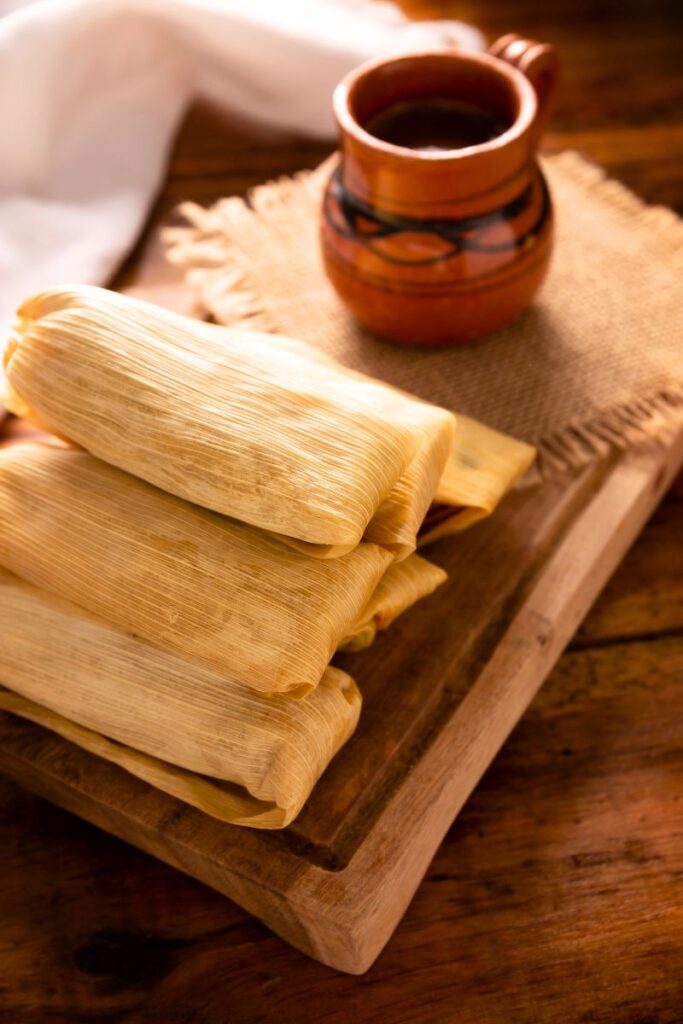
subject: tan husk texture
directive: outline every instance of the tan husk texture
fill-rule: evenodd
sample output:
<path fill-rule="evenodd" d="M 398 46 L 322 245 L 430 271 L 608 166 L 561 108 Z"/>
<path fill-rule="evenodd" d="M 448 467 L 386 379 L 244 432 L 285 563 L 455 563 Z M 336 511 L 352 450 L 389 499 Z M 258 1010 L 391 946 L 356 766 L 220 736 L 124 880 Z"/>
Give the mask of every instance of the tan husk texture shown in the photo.
<path fill-rule="evenodd" d="M 293 550 L 260 531 L 191 505 L 107 465 L 88 454 L 55 441 L 25 441 L 0 450 L 0 564 L 49 591 L 60 594 L 158 646 L 225 673 L 253 689 L 302 695 L 315 686 L 336 647 L 357 644 L 357 633 L 386 628 L 403 610 L 433 591 L 447 576 L 442 570 L 416 555 L 393 565 L 388 551 L 366 542 L 341 559 L 319 560 Z"/>
<path fill-rule="evenodd" d="M 0 449 L 0 564 L 33 584 L 63 597 L 153 644 L 229 676 L 233 681 L 267 693 L 286 692 L 300 697 L 316 687 L 339 643 L 353 631 L 393 556 L 378 545 L 363 543 L 343 557 L 323 561 L 293 550 L 262 531 L 208 511 L 166 493 L 83 452 L 58 443 L 28 441 Z"/>
<path fill-rule="evenodd" d="M 443 569 L 415 554 L 404 560 L 391 565 L 380 581 L 374 593 L 351 634 L 342 641 L 340 649 L 348 651 L 357 651 L 369 646 L 373 641 L 378 631 L 386 629 L 396 618 L 418 601 L 432 593 L 447 580 L 447 574 Z"/>
<path fill-rule="evenodd" d="M 311 546 L 312 554 L 335 557 L 354 548 L 365 535 L 405 558 L 415 547 L 416 535 L 453 442 L 453 415 L 328 360 L 313 359 L 302 345 L 269 334 L 218 328 L 100 288 L 79 287 L 40 293 L 23 303 L 3 360 L 9 386 L 5 402 L 13 412 L 31 415 L 37 422 L 110 463 L 191 502 Z"/>
<path fill-rule="evenodd" d="M 282 828 L 296 816 L 320 774 L 357 725 L 361 702 L 354 680 L 337 668 L 327 668 L 317 689 L 302 701 L 281 697 L 267 698 L 220 675 L 155 648 L 120 631 L 61 598 L 54 597 L 0 569 L 0 673 L 16 693 L 0 689 L 0 707 L 38 722 L 162 789 L 226 821 L 264 828 Z"/>
<path fill-rule="evenodd" d="M 468 417 L 458 414 L 455 441 L 433 497 L 432 504 L 421 526 L 417 542 L 420 547 L 446 536 L 462 531 L 493 512 L 503 497 L 531 466 L 536 456 L 534 447 L 490 428 Z"/>

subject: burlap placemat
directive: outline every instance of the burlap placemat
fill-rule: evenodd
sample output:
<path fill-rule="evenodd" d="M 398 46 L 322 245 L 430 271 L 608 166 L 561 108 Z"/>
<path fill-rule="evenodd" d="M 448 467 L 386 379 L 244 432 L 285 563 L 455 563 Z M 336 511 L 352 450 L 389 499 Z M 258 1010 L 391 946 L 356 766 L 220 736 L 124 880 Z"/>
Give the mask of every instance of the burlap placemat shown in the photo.
<path fill-rule="evenodd" d="M 259 186 L 246 199 L 225 198 L 209 209 L 186 203 L 179 209 L 189 225 L 165 230 L 170 260 L 184 266 L 202 304 L 217 321 L 288 334 L 318 345 L 341 361 L 539 446 L 541 472 L 579 465 L 615 447 L 623 447 L 657 433 L 681 415 L 683 401 L 683 222 L 669 209 L 648 206 L 575 153 L 566 152 L 543 161 L 558 213 L 556 248 L 550 275 L 534 305 L 515 324 L 469 347 L 435 350 L 397 347 L 370 336 L 354 323 L 326 280 L 320 257 L 317 230 L 321 191 L 329 171 L 329 161 L 315 171 Z"/>

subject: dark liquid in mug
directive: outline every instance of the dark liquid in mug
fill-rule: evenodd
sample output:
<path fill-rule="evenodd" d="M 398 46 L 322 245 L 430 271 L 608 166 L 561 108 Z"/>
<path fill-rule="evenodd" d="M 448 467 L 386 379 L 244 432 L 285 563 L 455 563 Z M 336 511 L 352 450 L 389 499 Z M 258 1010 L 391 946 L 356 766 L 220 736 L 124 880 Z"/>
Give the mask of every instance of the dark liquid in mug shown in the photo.
<path fill-rule="evenodd" d="M 425 152 L 443 151 L 475 146 L 490 141 L 504 132 L 510 126 L 483 109 L 464 101 L 445 98 L 425 98 L 396 103 L 374 115 L 364 126 L 365 130 L 380 140 L 395 145 Z"/>

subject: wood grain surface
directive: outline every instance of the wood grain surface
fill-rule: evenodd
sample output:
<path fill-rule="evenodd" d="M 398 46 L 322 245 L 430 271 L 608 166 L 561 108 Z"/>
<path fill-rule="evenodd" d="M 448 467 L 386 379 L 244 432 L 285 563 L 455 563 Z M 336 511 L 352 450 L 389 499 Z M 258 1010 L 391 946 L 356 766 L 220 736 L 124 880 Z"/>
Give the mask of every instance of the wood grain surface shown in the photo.
<path fill-rule="evenodd" d="M 2 784 L 0 910 L 0 1021 L 224 1021 L 551 1022 L 680 1024 L 683 1019 L 683 827 L 681 823 L 683 628 L 681 553 L 683 485 L 664 503 L 448 835 L 401 926 L 372 970 L 363 978 L 344 977 L 302 957 L 224 898 L 6 783 Z M 683 130 L 681 123 L 680 14 L 675 4 L 509 3 L 488 3 L 410 5 L 417 14 L 452 13 L 480 24 L 491 38 L 510 28 L 555 42 L 563 52 L 566 82 L 549 141 L 550 148 L 576 145 L 649 199 L 680 207 Z M 294 140 L 259 138 L 209 112 L 193 111 L 182 133 L 149 231 L 117 282 L 130 290 L 162 287 L 180 309 L 191 305 L 176 272 L 161 263 L 155 226 L 181 198 L 207 202 L 276 174 L 315 164 L 327 148 Z"/>

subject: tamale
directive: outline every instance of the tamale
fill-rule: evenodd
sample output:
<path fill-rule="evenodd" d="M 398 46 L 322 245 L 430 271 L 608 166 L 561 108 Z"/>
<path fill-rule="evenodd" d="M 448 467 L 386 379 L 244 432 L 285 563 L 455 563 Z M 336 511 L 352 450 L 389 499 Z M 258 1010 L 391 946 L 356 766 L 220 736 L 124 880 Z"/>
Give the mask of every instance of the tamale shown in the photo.
<path fill-rule="evenodd" d="M 371 645 L 378 631 L 386 629 L 402 613 L 418 601 L 432 593 L 447 580 L 447 574 L 443 569 L 417 555 L 412 555 L 406 560 L 392 564 L 382 578 L 363 613 L 360 617 L 352 633 L 341 642 L 340 649 L 347 651 L 357 651 Z"/>
<path fill-rule="evenodd" d="M 302 701 L 280 696 L 267 698 L 216 673 L 159 650 L 0 569 L 0 680 L 14 692 L 0 689 L 0 707 L 30 719 L 122 767 L 141 778 L 223 820 L 265 828 L 283 827 L 296 816 L 322 771 L 356 727 L 362 700 L 353 679 L 339 669 L 327 668 L 317 689 Z"/>
<path fill-rule="evenodd" d="M 192 659 L 244 685 L 266 693 L 286 692 L 301 697 L 318 684 L 339 642 L 352 633 L 393 556 L 378 545 L 363 543 L 343 557 L 322 561 L 292 549 L 262 531 L 188 503 L 60 442 L 24 442 L 0 449 L 0 564 L 33 584 L 58 595 L 165 650 Z"/>
<path fill-rule="evenodd" d="M 453 442 L 454 416 L 327 359 L 312 358 L 304 345 L 274 336 L 205 324 L 103 289 L 81 287 L 40 293 L 23 304 L 3 358 L 8 387 L 5 404 L 107 462 L 194 503 L 310 546 L 313 554 L 336 557 L 355 548 L 364 537 L 387 547 L 396 557 L 406 557 L 416 546 L 416 535 Z"/>
<path fill-rule="evenodd" d="M 470 417 L 456 413 L 454 438 L 448 444 L 446 462 L 436 484 L 427 474 L 434 471 L 435 462 L 428 462 L 429 445 L 423 445 L 421 466 L 419 453 L 380 507 L 366 530 L 364 539 L 387 544 L 400 557 L 404 557 L 416 522 L 419 546 L 463 530 L 491 514 L 505 495 L 524 475 L 536 458 L 536 449 L 531 445 L 486 425 Z M 341 365 L 325 352 L 308 343 L 278 335 L 277 342 L 313 359 L 337 366 Z M 416 501 L 414 495 L 407 501 L 401 501 L 401 488 L 410 491 L 411 487 L 421 489 L 422 502 Z M 445 436 L 434 422 L 432 426 L 432 439 L 436 433 L 442 445 Z M 397 529 L 390 519 L 397 515 L 401 517 L 402 527 Z M 429 425 L 421 412 L 421 423 L 429 434 Z M 397 542 L 396 533 L 403 535 L 403 544 Z M 432 496 L 428 503 L 424 496 L 428 493 Z"/>

